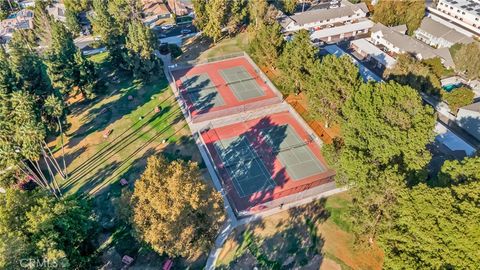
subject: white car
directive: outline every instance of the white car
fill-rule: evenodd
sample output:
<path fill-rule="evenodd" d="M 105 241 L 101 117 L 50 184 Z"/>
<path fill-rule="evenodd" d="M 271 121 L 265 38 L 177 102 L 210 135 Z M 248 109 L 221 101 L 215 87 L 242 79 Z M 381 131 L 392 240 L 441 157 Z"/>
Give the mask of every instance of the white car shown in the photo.
<path fill-rule="evenodd" d="M 161 29 L 166 30 L 170 29 L 174 26 L 172 25 L 163 25 L 162 24 Z"/>
<path fill-rule="evenodd" d="M 187 34 L 192 32 L 192 30 L 188 29 L 182 29 L 181 32 L 181 34 Z"/>

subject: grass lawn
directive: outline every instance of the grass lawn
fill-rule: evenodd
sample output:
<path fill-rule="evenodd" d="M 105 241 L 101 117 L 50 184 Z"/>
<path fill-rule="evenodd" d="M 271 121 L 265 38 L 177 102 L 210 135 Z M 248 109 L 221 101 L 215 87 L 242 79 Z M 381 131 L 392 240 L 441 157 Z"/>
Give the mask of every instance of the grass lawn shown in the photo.
<path fill-rule="evenodd" d="M 145 167 L 147 158 L 153 154 L 162 153 L 169 158 L 179 158 L 197 161 L 202 165 L 202 161 L 187 124 L 163 75 L 163 70 L 159 69 L 157 76 L 148 83 L 137 81 L 127 74 L 120 73 L 109 64 L 107 52 L 89 57 L 99 66 L 100 75 L 106 83 L 105 90 L 94 99 L 87 101 L 77 97 L 68 100 L 70 112 L 68 117 L 69 129 L 65 131 L 65 156 L 69 177 L 67 181 L 60 182 L 61 188 L 65 194 L 89 195 L 92 201 L 101 226 L 101 231 L 98 241 L 98 255 L 103 264 L 109 261 L 113 263 L 113 269 L 121 269 L 121 256 L 130 255 L 136 259 L 135 267 L 147 267 L 160 268 L 164 258 L 145 248 L 132 237 L 130 228 L 117 218 L 120 205 L 119 200 L 122 191 L 129 187 L 120 187 L 119 180 L 123 178 L 127 179 L 130 189 Z M 56 149 L 57 160 L 61 161 L 60 139 L 58 137 L 51 147 Z M 186 265 L 192 267 L 196 262 L 179 261 L 177 265 Z M 111 131 L 108 137 L 104 138 L 105 131 Z M 204 262 L 200 257 L 200 264 Z"/>
<path fill-rule="evenodd" d="M 238 52 L 246 51 L 248 44 L 248 38 L 246 32 L 242 32 L 234 37 L 229 37 L 221 39 L 217 44 L 213 44 L 210 40 L 201 36 L 193 37 L 185 42 L 181 49 L 184 53 L 176 59 L 177 62 L 181 62 L 195 60 L 204 60 L 209 58 L 221 56 Z"/>
<path fill-rule="evenodd" d="M 221 269 L 250 269 L 254 267 L 274 269 L 287 268 L 292 269 L 298 267 L 309 269 L 381 269 L 383 258 L 383 253 L 378 247 L 366 248 L 361 249 L 354 247 L 354 239 L 347 221 L 347 211 L 351 199 L 346 192 L 302 207 L 292 209 L 269 217 L 258 222 L 237 228 L 226 242 L 217 262 L 217 267 Z"/>

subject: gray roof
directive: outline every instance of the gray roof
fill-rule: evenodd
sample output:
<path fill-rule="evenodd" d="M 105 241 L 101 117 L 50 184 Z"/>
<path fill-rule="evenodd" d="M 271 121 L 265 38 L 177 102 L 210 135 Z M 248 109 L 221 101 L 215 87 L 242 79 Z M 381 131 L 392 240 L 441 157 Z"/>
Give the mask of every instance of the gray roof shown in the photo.
<path fill-rule="evenodd" d="M 283 19 L 281 23 L 283 25 L 285 25 L 285 22 L 289 22 L 293 21 L 300 25 L 304 25 L 310 23 L 332 19 L 345 16 L 354 15 L 356 11 L 361 10 L 366 13 L 368 13 L 368 9 L 365 3 L 359 3 L 359 4 L 344 6 L 336 8 L 328 9 L 322 9 L 308 10 L 310 11 L 296 13 L 293 15 Z"/>
<path fill-rule="evenodd" d="M 446 67 L 453 66 L 453 61 L 448 49 L 435 49 L 421 42 L 416 39 L 406 35 L 404 35 L 390 28 L 383 25 L 377 22 L 371 30 L 372 33 L 379 31 L 383 32 L 383 38 L 391 43 L 396 47 L 400 48 L 401 51 L 407 52 L 415 54 L 420 54 L 422 59 L 428 59 L 436 57 L 440 57 L 444 59 Z"/>
<path fill-rule="evenodd" d="M 421 25 L 418 30 L 422 30 L 437 38 L 442 38 L 452 43 L 461 43 L 468 44 L 474 42 L 473 38 L 467 36 L 447 26 L 428 17 L 425 17 L 422 21 Z"/>
<path fill-rule="evenodd" d="M 461 109 L 466 110 L 467 110 L 475 112 L 480 112 L 480 102 L 478 102 L 462 107 L 461 108 Z"/>
<path fill-rule="evenodd" d="M 407 29 L 407 28 L 406 24 L 402 24 L 404 25 L 400 25 L 392 27 L 391 28 L 391 29 L 401 33 L 404 34 L 406 33 Z"/>

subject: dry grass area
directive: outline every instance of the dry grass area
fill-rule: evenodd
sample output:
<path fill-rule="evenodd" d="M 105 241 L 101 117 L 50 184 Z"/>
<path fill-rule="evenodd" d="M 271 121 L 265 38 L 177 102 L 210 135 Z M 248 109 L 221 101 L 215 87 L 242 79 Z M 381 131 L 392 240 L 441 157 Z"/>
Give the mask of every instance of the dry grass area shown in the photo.
<path fill-rule="evenodd" d="M 189 39 L 185 41 L 181 49 L 182 49 L 183 54 L 174 60 L 177 62 L 191 61 L 193 60 L 202 61 L 211 58 L 234 53 L 239 52 L 246 51 L 248 43 L 248 37 L 246 32 L 243 32 L 231 38 L 224 38 L 215 44 L 212 43 L 211 40 L 202 36 L 196 36 Z"/>
<path fill-rule="evenodd" d="M 306 206 L 293 209 L 268 217 L 259 222 L 238 228 L 226 242 L 217 262 L 217 267 L 225 269 L 250 269 L 255 266 L 279 269 L 299 267 L 303 269 L 382 269 L 383 254 L 380 248 L 376 247 L 370 248 L 358 248 L 354 246 L 354 239 L 346 219 L 346 212 L 351 199 L 346 192 L 323 200 L 314 202 Z M 252 243 L 255 248 L 251 250 Z"/>

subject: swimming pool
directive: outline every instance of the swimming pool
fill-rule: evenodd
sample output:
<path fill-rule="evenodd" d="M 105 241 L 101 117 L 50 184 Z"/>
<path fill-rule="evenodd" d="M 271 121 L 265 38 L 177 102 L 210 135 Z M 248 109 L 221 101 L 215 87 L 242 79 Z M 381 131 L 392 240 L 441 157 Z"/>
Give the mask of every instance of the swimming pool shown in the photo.
<path fill-rule="evenodd" d="M 460 84 L 450 84 L 442 86 L 443 89 L 447 92 L 451 92 L 453 90 L 462 86 L 461 82 Z"/>

